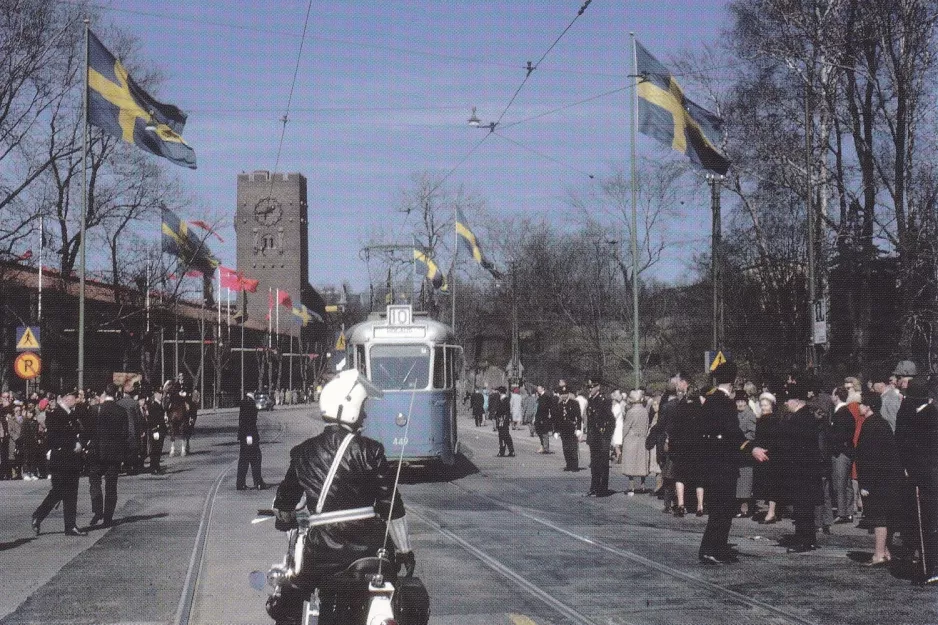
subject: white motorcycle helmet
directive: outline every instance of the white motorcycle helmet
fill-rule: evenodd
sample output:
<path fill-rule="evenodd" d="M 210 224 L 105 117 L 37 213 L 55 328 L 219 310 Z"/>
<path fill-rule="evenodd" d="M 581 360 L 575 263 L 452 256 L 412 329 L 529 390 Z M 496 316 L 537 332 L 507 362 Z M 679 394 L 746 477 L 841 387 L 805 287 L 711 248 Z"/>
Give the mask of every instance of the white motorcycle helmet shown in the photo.
<path fill-rule="evenodd" d="M 321 392 L 319 402 L 323 420 L 327 422 L 334 422 L 354 428 L 358 428 L 364 416 L 363 405 L 366 399 L 383 397 L 383 392 L 355 368 L 338 374 L 324 386 Z"/>

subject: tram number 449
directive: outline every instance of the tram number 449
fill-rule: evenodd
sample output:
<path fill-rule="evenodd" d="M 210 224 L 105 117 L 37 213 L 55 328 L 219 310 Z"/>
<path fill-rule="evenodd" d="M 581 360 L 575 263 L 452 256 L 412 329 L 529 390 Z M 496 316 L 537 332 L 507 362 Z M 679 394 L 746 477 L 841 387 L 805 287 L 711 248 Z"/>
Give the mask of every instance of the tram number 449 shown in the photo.
<path fill-rule="evenodd" d="M 393 445 L 398 446 L 405 446 L 408 442 L 408 438 L 406 437 L 395 437 L 393 440 Z"/>

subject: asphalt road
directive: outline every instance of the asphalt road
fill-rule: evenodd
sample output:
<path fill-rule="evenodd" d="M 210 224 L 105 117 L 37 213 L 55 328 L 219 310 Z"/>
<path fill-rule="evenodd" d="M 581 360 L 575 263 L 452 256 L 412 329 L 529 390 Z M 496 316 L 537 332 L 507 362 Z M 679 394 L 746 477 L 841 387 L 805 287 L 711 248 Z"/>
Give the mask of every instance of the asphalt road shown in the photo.
<path fill-rule="evenodd" d="M 468 417 L 460 418 L 462 457 L 445 475 L 405 469 L 401 489 L 409 511 L 411 533 L 418 559 L 417 570 L 431 593 L 432 623 L 473 625 L 703 623 L 938 624 L 938 590 L 912 587 L 902 566 L 868 569 L 858 564 L 872 552 L 872 535 L 850 526 L 835 526 L 834 535 L 822 537 L 823 549 L 805 555 L 787 555 L 776 540 L 792 529 L 788 522 L 766 527 L 745 519 L 734 522 L 733 538 L 742 560 L 738 565 L 714 568 L 697 565 L 696 552 L 706 519 L 663 515 L 654 496 L 584 498 L 590 473 L 562 473 L 562 454 L 535 455 L 536 443 L 525 431 L 514 432 L 517 458 L 496 458 L 497 436 L 490 428 L 475 428 Z M 191 456 L 165 459 L 167 475 L 121 477 L 115 527 L 91 530 L 88 537 L 64 537 L 60 510 L 45 520 L 41 537 L 32 536 L 29 516 L 49 488 L 48 482 L 0 482 L 4 505 L 0 525 L 0 625 L 34 623 L 171 623 L 230 624 L 270 623 L 263 609 L 265 594 L 248 586 L 248 574 L 280 559 L 286 542 L 270 522 L 250 523 L 257 508 L 269 506 L 274 491 L 235 491 L 236 414 L 202 414 Z M 275 484 L 286 469 L 289 448 L 322 428 L 313 410 L 305 407 L 264 413 L 261 419 L 265 479 Z M 87 522 L 90 514 L 86 480 L 81 481 L 78 523 Z M 621 490 L 625 482 L 613 465 L 610 485 Z M 581 467 L 588 464 L 588 449 L 581 445 Z"/>

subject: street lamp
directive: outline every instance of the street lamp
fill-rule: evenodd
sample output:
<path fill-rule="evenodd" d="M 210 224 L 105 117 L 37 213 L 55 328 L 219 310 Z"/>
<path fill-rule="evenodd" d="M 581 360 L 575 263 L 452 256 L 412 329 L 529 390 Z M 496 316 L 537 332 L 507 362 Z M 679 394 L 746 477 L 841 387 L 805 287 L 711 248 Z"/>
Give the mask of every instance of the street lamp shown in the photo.
<path fill-rule="evenodd" d="M 487 128 L 490 132 L 494 132 L 497 122 L 490 122 L 487 124 L 483 124 L 476 114 L 476 107 L 473 106 L 471 115 L 467 122 L 470 127 L 479 128 Z"/>

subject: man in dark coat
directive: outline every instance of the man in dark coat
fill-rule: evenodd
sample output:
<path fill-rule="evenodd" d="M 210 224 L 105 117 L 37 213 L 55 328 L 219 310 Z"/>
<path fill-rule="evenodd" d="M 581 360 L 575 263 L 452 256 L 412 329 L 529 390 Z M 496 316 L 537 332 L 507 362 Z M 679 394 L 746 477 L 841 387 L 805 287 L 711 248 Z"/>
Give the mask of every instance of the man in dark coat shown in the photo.
<path fill-rule="evenodd" d="M 145 403 L 146 410 L 147 434 L 149 446 L 149 469 L 152 474 L 158 475 L 163 473 L 160 463 L 164 443 L 167 432 L 166 416 L 162 401 L 162 391 L 158 389 L 153 394 Z"/>
<path fill-rule="evenodd" d="M 921 510 L 921 545 L 922 569 L 919 573 L 926 584 L 938 584 L 938 408 L 927 398 L 927 389 L 923 381 L 910 375 L 905 390 L 905 396 L 897 413 L 895 437 L 903 465 L 913 485 L 917 489 Z M 915 511 L 910 511 L 910 516 L 918 517 Z"/>
<path fill-rule="evenodd" d="M 835 406 L 830 425 L 827 430 L 827 448 L 831 458 L 831 482 L 836 500 L 838 515 L 833 521 L 837 524 L 853 522 L 854 496 L 851 475 L 854 458 L 854 445 L 853 440 L 856 427 L 856 422 L 847 404 L 848 388 L 839 385 L 832 394 Z"/>
<path fill-rule="evenodd" d="M 601 390 L 601 379 L 597 374 L 588 378 L 587 385 L 589 392 L 587 411 L 587 420 L 589 424 L 587 435 L 587 443 L 590 449 L 591 484 L 586 496 L 607 496 L 611 493 L 608 487 L 610 451 L 610 444 L 615 425 L 611 402 Z"/>
<path fill-rule="evenodd" d="M 688 382 L 683 374 L 678 373 L 669 380 L 668 393 L 661 403 L 657 420 L 649 432 L 646 442 L 646 447 L 650 449 L 654 448 L 656 455 L 656 460 L 661 470 L 664 512 L 671 512 L 676 507 L 675 488 L 675 480 L 676 476 L 670 441 L 676 411 L 688 388 Z"/>
<path fill-rule="evenodd" d="M 533 423 L 535 432 L 538 436 L 540 441 L 540 447 L 537 453 L 550 454 L 549 448 L 550 434 L 554 430 L 553 418 L 553 413 L 556 399 L 543 385 L 537 385 L 537 409 L 535 414 Z"/>
<path fill-rule="evenodd" d="M 716 387 L 706 398 L 695 428 L 694 442 L 697 452 L 700 472 L 698 485 L 703 487 L 708 502 L 709 516 L 698 554 L 701 563 L 710 565 L 734 563 L 738 560 L 728 546 L 728 539 L 733 519 L 737 511 L 736 489 L 742 452 L 750 445 L 740 429 L 734 397 L 733 385 L 737 375 L 737 368 L 734 362 L 728 361 L 719 365 L 712 373 Z"/>
<path fill-rule="evenodd" d="M 484 405 L 485 399 L 480 389 L 476 388 L 473 392 L 470 399 L 470 405 L 476 427 L 480 427 L 483 423 L 484 409 Z"/>
<path fill-rule="evenodd" d="M 566 385 L 556 387 L 556 394 L 559 398 L 555 412 L 555 426 L 560 438 L 565 461 L 564 471 L 578 471 L 578 450 L 579 438 L 582 428 L 582 419 L 578 403 L 570 392 Z"/>
<path fill-rule="evenodd" d="M 489 399 L 490 407 L 490 413 L 494 421 L 496 430 L 499 436 L 499 450 L 498 457 L 504 457 L 506 449 L 509 457 L 515 456 L 511 432 L 511 422 L 510 399 L 508 396 L 506 387 L 500 385 L 497 389 L 495 394 L 490 395 Z"/>
<path fill-rule="evenodd" d="M 88 460 L 89 464 L 89 488 L 93 514 L 90 524 L 94 526 L 103 520 L 105 526 L 112 526 L 117 500 L 117 485 L 120 468 L 125 459 L 126 449 L 130 429 L 128 413 L 113 399 L 119 390 L 115 384 L 107 384 L 101 398 L 101 402 L 94 411 Z M 103 496 L 101 485 L 103 476 L 105 486 Z"/>
<path fill-rule="evenodd" d="M 73 411 L 78 395 L 77 389 L 65 393 L 60 397 L 56 406 L 48 411 L 46 415 L 47 442 L 49 449 L 48 469 L 51 476 L 52 488 L 32 516 L 32 527 L 37 536 L 40 532 L 40 525 L 52 509 L 61 502 L 63 507 L 65 534 L 69 536 L 84 536 L 88 534 L 76 526 L 76 515 L 79 481 L 82 464 L 81 426 Z"/>
<path fill-rule="evenodd" d="M 250 464 L 255 489 L 260 490 L 268 488 L 262 478 L 261 463 L 262 457 L 259 445 L 259 434 L 257 426 L 258 410 L 252 393 L 248 393 L 241 401 L 239 405 L 239 423 L 238 438 L 240 445 L 240 450 L 237 470 L 236 485 L 237 490 L 245 490 L 247 470 Z"/>
<path fill-rule="evenodd" d="M 780 465 L 779 486 L 784 498 L 792 505 L 795 530 L 795 541 L 788 549 L 788 553 L 804 553 L 818 548 L 816 540 L 815 507 L 824 501 L 822 489 L 822 468 L 824 463 L 818 441 L 818 421 L 808 405 L 808 390 L 803 384 L 791 383 L 785 390 L 785 405 L 789 413 L 782 418 L 779 431 L 779 451 L 771 457 Z M 752 455 L 761 463 L 770 457 L 763 448 L 755 448 Z"/>
<path fill-rule="evenodd" d="M 128 436 L 125 457 L 125 470 L 130 475 L 135 475 L 143 471 L 143 461 L 146 450 L 146 443 L 143 437 L 146 429 L 146 421 L 139 404 L 136 394 L 139 390 L 139 384 L 136 389 L 133 381 L 127 380 L 123 384 L 121 397 L 116 400 L 116 404 L 125 410 L 128 416 Z"/>

